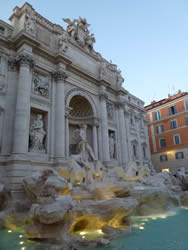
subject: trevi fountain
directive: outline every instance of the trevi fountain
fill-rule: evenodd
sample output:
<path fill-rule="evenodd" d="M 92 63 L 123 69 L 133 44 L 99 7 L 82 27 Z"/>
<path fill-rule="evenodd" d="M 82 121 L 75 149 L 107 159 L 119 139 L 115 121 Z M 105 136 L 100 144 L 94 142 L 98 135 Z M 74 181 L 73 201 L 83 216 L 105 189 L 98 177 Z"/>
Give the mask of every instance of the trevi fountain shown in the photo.
<path fill-rule="evenodd" d="M 97 247 L 103 249 L 153 249 L 155 248 L 130 248 L 136 239 L 126 248 L 126 241 L 121 244 L 121 238 L 130 235 L 138 229 L 142 230 L 149 219 L 167 218 L 170 213 L 179 207 L 188 207 L 188 175 L 183 167 L 173 174 L 166 171 L 157 174 L 152 166 L 148 140 L 147 127 L 143 102 L 122 87 L 123 79 L 121 72 L 115 64 L 104 59 L 94 48 L 95 39 L 94 34 L 90 34 L 89 25 L 86 19 L 81 17 L 71 20 L 67 18 L 62 19 L 66 24 L 66 29 L 52 23 L 40 15 L 30 4 L 26 3 L 21 8 L 15 7 L 10 18 L 10 24 L 0 20 L 0 199 L 0 249 L 4 250 L 17 249 L 47 249 L 51 250 L 88 249 L 93 249 Z"/>

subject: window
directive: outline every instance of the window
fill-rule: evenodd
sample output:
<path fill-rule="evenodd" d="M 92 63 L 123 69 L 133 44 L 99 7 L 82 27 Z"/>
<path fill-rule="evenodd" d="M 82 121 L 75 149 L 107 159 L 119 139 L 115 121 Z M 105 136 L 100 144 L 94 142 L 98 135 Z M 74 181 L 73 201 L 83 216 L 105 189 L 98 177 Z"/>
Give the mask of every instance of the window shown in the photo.
<path fill-rule="evenodd" d="M 186 125 L 188 125 L 188 115 L 186 118 L 185 116 Z"/>
<path fill-rule="evenodd" d="M 155 120 L 160 120 L 161 118 L 160 111 L 156 111 L 155 114 Z"/>
<path fill-rule="evenodd" d="M 185 101 L 185 107 L 187 111 L 188 109 L 188 100 Z"/>
<path fill-rule="evenodd" d="M 176 159 L 180 159 L 184 158 L 184 153 L 182 152 L 177 152 L 176 155 Z"/>
<path fill-rule="evenodd" d="M 176 114 L 176 106 L 175 105 L 168 108 L 169 112 L 169 115 L 173 115 Z"/>
<path fill-rule="evenodd" d="M 177 127 L 177 120 L 172 120 L 170 123 L 171 129 L 176 129 Z"/>
<path fill-rule="evenodd" d="M 158 125 L 156 126 L 157 134 L 159 134 L 163 132 L 164 132 L 164 127 L 161 123 L 161 125 Z"/>
<path fill-rule="evenodd" d="M 165 153 L 164 155 L 160 155 L 160 162 L 167 161 L 168 161 L 168 157 Z"/>
<path fill-rule="evenodd" d="M 5 29 L 4 27 L 0 26 L 0 34 L 3 35 L 4 35 Z"/>
<path fill-rule="evenodd" d="M 161 148 L 167 147 L 166 146 L 166 142 L 165 138 L 160 138 L 159 140 L 159 144 Z"/>
<path fill-rule="evenodd" d="M 174 144 L 177 145 L 181 143 L 180 141 L 180 137 L 179 134 L 175 134 L 177 135 L 174 135 Z"/>

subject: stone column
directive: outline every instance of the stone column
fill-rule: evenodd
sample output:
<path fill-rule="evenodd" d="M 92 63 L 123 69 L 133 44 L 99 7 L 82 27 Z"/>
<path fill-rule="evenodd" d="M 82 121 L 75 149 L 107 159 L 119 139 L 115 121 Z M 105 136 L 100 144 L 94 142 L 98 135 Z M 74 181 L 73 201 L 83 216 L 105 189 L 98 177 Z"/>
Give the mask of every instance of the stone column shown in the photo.
<path fill-rule="evenodd" d="M 69 156 L 69 117 L 70 111 L 73 109 L 69 107 L 66 107 L 65 111 L 65 115 L 66 119 L 65 120 L 65 135 L 66 139 L 65 137 L 66 141 L 65 139 L 66 143 L 66 149 L 65 147 L 66 155 L 67 159 Z"/>
<path fill-rule="evenodd" d="M 98 124 L 95 120 L 92 127 L 93 144 L 93 148 L 95 155 L 97 161 L 98 159 L 98 143 L 97 132 L 97 128 Z"/>
<path fill-rule="evenodd" d="M 22 153 L 27 153 L 28 151 L 29 132 L 30 114 L 30 93 L 31 89 L 32 77 L 31 67 L 33 67 L 33 59 L 28 54 L 24 53 L 25 54 L 20 54 L 17 58 L 17 63 L 20 65 L 19 72 L 17 91 L 16 107 L 15 118 L 14 135 L 13 146 L 13 153 L 21 154 Z"/>
<path fill-rule="evenodd" d="M 126 135 L 126 143 L 127 141 L 126 145 L 127 144 L 126 146 L 128 155 L 127 155 L 128 157 L 127 162 L 129 163 L 131 160 L 131 149 L 130 134 L 130 130 L 129 126 L 130 128 L 129 119 L 129 113 L 127 109 L 125 109 L 124 116 L 125 114 L 125 119 Z"/>
<path fill-rule="evenodd" d="M 102 134 L 102 140 L 103 156 L 103 160 L 104 162 L 108 162 L 110 161 L 109 146 L 108 129 L 108 125 L 107 112 L 106 103 L 107 95 L 104 89 L 100 95 L 100 99 L 101 103 L 100 104 L 101 112 L 101 116 Z"/>
<path fill-rule="evenodd" d="M 138 140 L 138 159 L 141 166 L 143 162 L 143 153 L 141 141 L 140 128 L 140 121 L 141 117 L 137 114 L 135 116 L 137 130 Z"/>
<path fill-rule="evenodd" d="M 119 101 L 116 105 L 118 106 L 119 112 L 119 119 L 120 133 L 120 137 L 121 153 L 121 162 L 122 166 L 126 166 L 128 162 L 128 153 L 126 145 L 127 144 L 126 131 L 125 121 L 124 110 L 124 104 L 120 102 Z"/>
<path fill-rule="evenodd" d="M 67 74 L 64 72 L 66 71 L 59 70 L 59 71 L 52 73 L 52 77 L 53 77 L 56 83 L 56 94 L 55 113 L 55 156 L 58 160 L 62 160 L 65 156 L 65 109 L 64 90 L 64 82 L 67 77 Z"/>

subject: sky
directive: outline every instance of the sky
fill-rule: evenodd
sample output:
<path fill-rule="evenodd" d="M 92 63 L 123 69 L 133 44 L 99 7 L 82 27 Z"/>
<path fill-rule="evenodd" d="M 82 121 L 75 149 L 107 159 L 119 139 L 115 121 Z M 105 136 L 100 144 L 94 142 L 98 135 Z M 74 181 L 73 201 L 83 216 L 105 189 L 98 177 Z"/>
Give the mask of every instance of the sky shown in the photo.
<path fill-rule="evenodd" d="M 74 19 L 80 16 L 86 18 L 90 26 L 91 33 L 94 33 L 96 40 L 94 47 L 96 51 L 101 53 L 104 58 L 111 61 L 119 67 L 125 80 L 123 86 L 126 89 L 131 93 L 144 101 L 146 105 L 150 104 L 153 99 L 157 101 L 165 98 L 170 94 L 175 94 L 179 89 L 183 91 L 188 91 L 188 0 L 52 0 L 28 0 L 27 2 L 31 4 L 36 11 L 52 22 L 62 25 L 65 29 L 66 25 L 61 18 L 67 18 Z M 13 8 L 17 5 L 21 8 L 25 1 L 19 0 L 3 0 L 3 5 L 1 2 L 0 15 L 0 19 L 7 22 L 12 13 Z"/>

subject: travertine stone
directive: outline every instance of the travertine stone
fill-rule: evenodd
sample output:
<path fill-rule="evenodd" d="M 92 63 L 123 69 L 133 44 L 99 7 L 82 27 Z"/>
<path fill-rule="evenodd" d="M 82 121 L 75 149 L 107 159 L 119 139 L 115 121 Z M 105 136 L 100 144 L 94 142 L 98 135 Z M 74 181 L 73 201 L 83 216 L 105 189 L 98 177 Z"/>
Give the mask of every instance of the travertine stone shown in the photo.
<path fill-rule="evenodd" d="M 89 30 L 89 25 L 86 19 L 82 17 L 73 20 L 63 19 L 68 24 L 66 30 L 44 18 L 27 2 L 20 8 L 16 6 L 10 19 L 11 26 L 0 20 L 0 25 L 5 29 L 5 33 L 0 36 L 0 79 L 0 113 L 0 165 L 5 166 L 8 173 L 10 167 L 12 176 L 7 175 L 10 182 L 10 190 L 17 192 L 18 187 L 20 193 L 22 187 L 19 178 L 27 175 L 28 168 L 32 171 L 37 171 L 39 167 L 50 166 L 66 168 L 73 154 L 81 168 L 87 170 L 85 174 L 85 182 L 90 183 L 104 179 L 97 161 L 110 169 L 114 167 L 127 167 L 129 163 L 136 162 L 140 170 L 144 164 L 151 165 L 146 124 L 140 125 L 140 120 L 135 119 L 135 115 L 144 119 L 145 115 L 143 102 L 123 88 L 123 77 L 117 65 L 103 58 L 101 54 L 94 49 L 95 37 Z M 80 140 L 80 148 L 91 156 L 78 160 L 78 144 L 73 139 L 73 134 L 76 129 L 80 129 L 83 125 L 87 125 L 85 140 Z M 23 168 L 21 176 L 17 176 L 12 163 Z M 133 148 L 135 144 L 139 153 L 136 157 L 133 157 Z M 141 154 L 144 144 L 147 152 L 145 157 Z M 37 126 L 37 115 L 42 116 Z"/>
<path fill-rule="evenodd" d="M 32 79 L 31 66 L 33 66 L 33 60 L 30 55 L 24 54 L 20 54 L 17 58 L 17 62 L 19 65 L 19 77 L 18 81 L 17 98 L 16 104 L 15 123 L 14 131 L 13 152 L 16 153 L 27 153 L 28 151 L 29 129 L 30 103 L 30 99 L 31 83 Z"/>
<path fill-rule="evenodd" d="M 55 156 L 60 159 L 65 157 L 65 114 L 64 87 L 64 82 L 67 78 L 68 77 L 66 73 L 63 71 L 58 71 L 53 73 L 53 77 L 56 83 L 56 97 L 55 124 Z"/>
<path fill-rule="evenodd" d="M 124 109 L 124 105 L 121 103 L 117 103 L 117 105 L 119 108 L 119 117 L 120 133 L 121 149 L 121 153 L 122 165 L 125 166 L 128 162 L 128 148 L 126 144 L 127 144 L 126 141 L 126 132 L 125 127 L 126 129 L 125 122 Z"/>
<path fill-rule="evenodd" d="M 106 162 L 110 161 L 109 147 L 108 130 L 108 125 L 107 112 L 106 101 L 107 95 L 104 88 L 102 88 L 102 93 L 100 95 L 100 99 L 101 113 L 102 133 L 103 149 L 103 160 Z"/>

